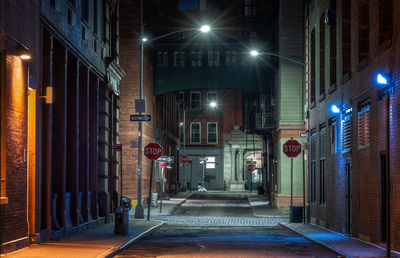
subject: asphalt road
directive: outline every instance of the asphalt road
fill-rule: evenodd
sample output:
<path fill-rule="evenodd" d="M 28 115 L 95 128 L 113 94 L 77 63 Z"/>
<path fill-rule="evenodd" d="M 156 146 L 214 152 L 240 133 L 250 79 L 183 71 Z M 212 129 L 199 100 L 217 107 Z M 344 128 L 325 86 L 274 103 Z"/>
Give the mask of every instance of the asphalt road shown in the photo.
<path fill-rule="evenodd" d="M 165 220 L 167 224 L 151 234 L 132 245 L 115 257 L 236 257 L 293 257 L 297 256 L 310 257 L 336 257 L 332 253 L 316 244 L 284 228 L 277 226 L 281 218 L 255 218 L 246 196 L 201 194 L 196 194 L 186 201 L 184 205 Z"/>

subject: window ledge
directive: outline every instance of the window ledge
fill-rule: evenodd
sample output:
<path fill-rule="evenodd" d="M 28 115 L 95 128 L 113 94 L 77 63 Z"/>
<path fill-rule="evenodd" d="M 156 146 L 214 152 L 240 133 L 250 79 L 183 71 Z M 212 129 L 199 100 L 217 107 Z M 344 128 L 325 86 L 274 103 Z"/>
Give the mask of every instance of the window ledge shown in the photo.
<path fill-rule="evenodd" d="M 311 102 L 309 109 L 310 109 L 314 108 L 316 104 L 314 100 L 313 102 Z"/>
<path fill-rule="evenodd" d="M 322 102 L 325 98 L 325 93 L 322 93 L 319 97 L 319 102 Z"/>
<path fill-rule="evenodd" d="M 369 63 L 369 57 L 368 56 L 364 57 L 358 64 L 357 67 L 357 71 L 360 71 L 364 69 Z"/>
<path fill-rule="evenodd" d="M 368 143 L 367 145 L 363 145 L 358 147 L 358 150 L 361 150 L 369 148 L 370 146 Z"/>
<path fill-rule="evenodd" d="M 351 76 L 350 72 L 347 72 L 346 75 L 345 73 L 341 79 L 341 83 L 344 84 L 350 80 Z"/>
<path fill-rule="evenodd" d="M 8 198 L 6 197 L 0 197 L 0 205 L 3 204 L 8 204 Z"/>
<path fill-rule="evenodd" d="M 389 38 L 379 45 L 378 49 L 378 53 L 380 54 L 384 53 L 387 49 L 391 47 L 392 43 L 392 36 L 389 37 Z"/>
<path fill-rule="evenodd" d="M 331 94 L 334 93 L 337 89 L 337 84 L 335 83 L 336 84 L 332 84 L 329 89 L 328 91 L 330 95 Z"/>

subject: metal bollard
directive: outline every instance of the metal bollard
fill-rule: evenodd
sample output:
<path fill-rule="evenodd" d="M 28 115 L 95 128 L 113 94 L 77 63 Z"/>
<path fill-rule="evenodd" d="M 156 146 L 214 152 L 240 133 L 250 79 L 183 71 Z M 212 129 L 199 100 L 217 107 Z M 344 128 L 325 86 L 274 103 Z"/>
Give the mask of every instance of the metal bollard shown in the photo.
<path fill-rule="evenodd" d="M 122 220 L 123 210 L 120 206 L 116 207 L 114 211 L 115 215 L 115 220 L 114 234 L 122 234 L 122 229 L 123 231 L 122 225 L 123 221 Z"/>
<path fill-rule="evenodd" d="M 122 235 L 125 236 L 129 234 L 129 208 L 123 208 L 122 219 Z"/>

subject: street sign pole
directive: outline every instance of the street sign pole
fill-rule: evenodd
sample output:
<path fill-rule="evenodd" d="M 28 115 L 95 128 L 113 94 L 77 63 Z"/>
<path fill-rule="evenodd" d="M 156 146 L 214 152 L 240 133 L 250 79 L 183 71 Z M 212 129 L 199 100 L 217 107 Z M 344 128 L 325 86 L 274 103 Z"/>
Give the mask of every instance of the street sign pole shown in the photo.
<path fill-rule="evenodd" d="M 305 224 L 305 210 L 306 206 L 305 191 L 305 150 L 303 150 L 303 224 Z"/>
<path fill-rule="evenodd" d="M 291 159 L 291 200 L 290 209 L 292 209 L 293 203 L 293 157 L 289 158 Z M 290 139 L 293 140 L 293 138 Z"/>
<path fill-rule="evenodd" d="M 192 192 L 192 163 L 190 160 L 189 164 L 190 162 L 190 192 Z"/>
<path fill-rule="evenodd" d="M 121 176 L 120 181 L 121 197 L 122 199 L 123 193 L 123 186 L 122 179 L 123 181 L 122 176 L 122 170 L 123 172 L 122 167 L 122 151 L 120 151 L 120 164 L 121 162 L 120 167 L 120 178 Z"/>
<path fill-rule="evenodd" d="M 149 222 L 150 216 L 151 205 L 152 191 L 152 183 L 153 171 L 154 163 L 154 159 L 152 159 L 151 161 L 150 178 L 149 191 L 148 204 L 148 208 L 147 219 Z"/>

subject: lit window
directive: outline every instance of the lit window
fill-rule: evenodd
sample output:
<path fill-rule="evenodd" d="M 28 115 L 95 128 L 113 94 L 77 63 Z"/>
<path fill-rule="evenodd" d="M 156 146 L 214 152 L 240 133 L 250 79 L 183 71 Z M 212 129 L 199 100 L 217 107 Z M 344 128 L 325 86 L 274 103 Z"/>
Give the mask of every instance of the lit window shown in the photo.
<path fill-rule="evenodd" d="M 218 127 L 216 122 L 211 122 L 207 123 L 207 143 L 212 144 L 214 144 L 218 142 Z"/>
<path fill-rule="evenodd" d="M 190 142 L 193 143 L 201 143 L 201 126 L 200 122 L 192 122 L 190 126 Z"/>
<path fill-rule="evenodd" d="M 345 113 L 342 122 L 342 151 L 343 153 L 352 151 L 351 150 L 351 125 L 352 109 L 348 109 Z"/>
<path fill-rule="evenodd" d="M 358 107 L 358 147 L 361 148 L 368 147 L 370 143 L 370 99 L 367 99 L 359 104 Z"/>
<path fill-rule="evenodd" d="M 191 92 L 190 95 L 190 104 L 191 110 L 196 111 L 202 110 L 201 109 L 201 96 L 200 92 Z"/>

